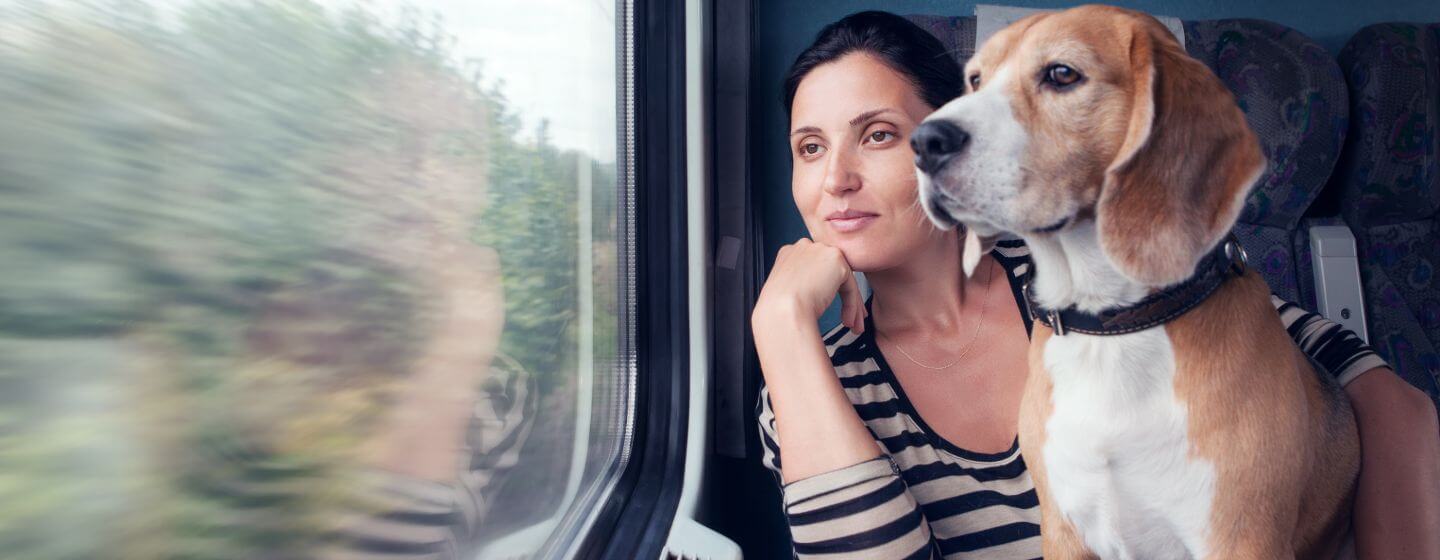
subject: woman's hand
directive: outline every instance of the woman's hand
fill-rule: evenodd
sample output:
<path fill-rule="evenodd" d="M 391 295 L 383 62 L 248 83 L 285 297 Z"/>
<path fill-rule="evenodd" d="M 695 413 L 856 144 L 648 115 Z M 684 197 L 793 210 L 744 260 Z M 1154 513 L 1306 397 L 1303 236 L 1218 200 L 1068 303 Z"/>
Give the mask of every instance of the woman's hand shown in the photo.
<path fill-rule="evenodd" d="M 786 321 L 793 319 L 814 321 L 820 317 L 838 294 L 842 300 L 841 318 L 846 327 L 858 333 L 863 332 L 866 313 L 863 300 L 853 272 L 842 252 L 838 248 L 803 239 L 781 248 L 758 298 L 752 319 L 752 328 L 761 331 L 771 328 L 787 328 Z"/>

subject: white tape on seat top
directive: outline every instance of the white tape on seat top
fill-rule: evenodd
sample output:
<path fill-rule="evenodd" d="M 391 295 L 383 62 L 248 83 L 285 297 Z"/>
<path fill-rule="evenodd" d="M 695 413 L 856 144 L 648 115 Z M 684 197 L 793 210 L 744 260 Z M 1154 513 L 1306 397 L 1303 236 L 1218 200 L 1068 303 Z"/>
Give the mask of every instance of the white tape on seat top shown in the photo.
<path fill-rule="evenodd" d="M 1000 5 L 979 4 L 974 8 L 977 19 L 976 28 L 976 48 L 983 44 L 986 39 L 1005 27 L 1027 16 L 1037 13 L 1058 11 L 1060 10 L 1026 8 Z M 1171 31 L 1183 48 L 1186 44 L 1183 25 L 1180 19 L 1172 16 L 1157 16 L 1156 18 Z"/>

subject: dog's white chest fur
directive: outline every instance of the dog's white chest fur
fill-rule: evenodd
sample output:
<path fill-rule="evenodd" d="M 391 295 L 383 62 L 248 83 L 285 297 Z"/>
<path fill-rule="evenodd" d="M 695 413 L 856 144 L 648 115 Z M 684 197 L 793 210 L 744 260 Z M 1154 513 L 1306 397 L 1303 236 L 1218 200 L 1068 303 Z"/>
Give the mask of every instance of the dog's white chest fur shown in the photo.
<path fill-rule="evenodd" d="M 1187 433 L 1187 410 L 1174 394 L 1175 362 L 1171 344 L 1162 326 L 1131 334 L 1104 337 L 1073 334 L 1049 337 L 1042 355 L 1053 385 L 1053 409 L 1047 423 L 1043 452 L 1049 491 L 1057 508 L 1075 527 L 1087 546 L 1103 559 L 1153 559 L 1203 557 L 1216 479 L 1211 462 L 1191 456 Z"/>

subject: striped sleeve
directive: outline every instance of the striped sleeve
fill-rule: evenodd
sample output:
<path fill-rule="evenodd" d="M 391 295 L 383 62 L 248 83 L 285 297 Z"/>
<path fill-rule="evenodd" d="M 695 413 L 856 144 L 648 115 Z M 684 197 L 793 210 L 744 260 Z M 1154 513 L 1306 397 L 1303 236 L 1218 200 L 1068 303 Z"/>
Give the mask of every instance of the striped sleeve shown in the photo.
<path fill-rule="evenodd" d="M 487 543 L 479 533 L 495 500 L 496 485 L 520 464 L 520 454 L 534 426 L 539 400 L 535 379 L 519 363 L 504 357 L 491 366 L 490 376 L 482 383 L 471 411 L 464 442 L 456 442 L 457 448 L 468 452 L 459 457 L 457 477 L 449 481 L 426 480 L 379 468 L 366 468 L 356 481 L 361 488 L 354 511 L 339 522 L 332 539 L 313 557 L 324 560 L 454 560 L 514 552 L 507 549 L 482 550 L 485 546 L 500 547 L 498 542 Z"/>
<path fill-rule="evenodd" d="M 1347 384 L 1363 373 L 1377 367 L 1388 367 L 1388 363 L 1379 356 L 1353 332 L 1315 313 L 1309 312 L 1295 304 L 1272 295 L 1272 300 L 1286 329 L 1302 351 L 1332 374 L 1342 386 Z"/>
<path fill-rule="evenodd" d="M 767 387 L 762 387 L 758 406 L 764 465 L 773 473 L 781 487 L 787 521 L 791 531 L 795 557 L 842 560 L 861 559 L 927 559 L 940 557 L 928 523 L 894 464 L 888 455 L 785 484 L 781 483 L 779 444 Z"/>
<path fill-rule="evenodd" d="M 368 498 L 366 506 L 371 511 L 351 517 L 342 523 L 337 538 L 318 557 L 323 559 L 394 560 L 446 560 L 463 558 L 460 531 L 473 516 L 459 499 L 463 494 L 455 485 L 412 478 L 382 471 L 370 472 L 376 491 Z"/>

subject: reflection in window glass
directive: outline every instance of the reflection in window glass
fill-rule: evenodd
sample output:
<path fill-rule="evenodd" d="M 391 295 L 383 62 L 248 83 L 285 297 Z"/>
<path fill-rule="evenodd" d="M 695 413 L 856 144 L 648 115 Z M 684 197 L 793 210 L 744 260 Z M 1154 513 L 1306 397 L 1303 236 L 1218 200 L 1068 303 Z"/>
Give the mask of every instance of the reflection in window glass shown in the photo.
<path fill-rule="evenodd" d="M 617 155 L 617 10 L 614 0 L 469 1 L 0 0 L 0 505 L 0 550 L 6 559 L 173 558 L 503 558 L 564 551 L 582 531 L 628 455 L 631 409 L 624 163 Z"/>

